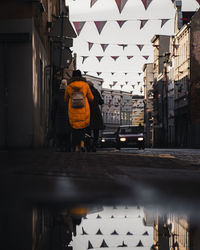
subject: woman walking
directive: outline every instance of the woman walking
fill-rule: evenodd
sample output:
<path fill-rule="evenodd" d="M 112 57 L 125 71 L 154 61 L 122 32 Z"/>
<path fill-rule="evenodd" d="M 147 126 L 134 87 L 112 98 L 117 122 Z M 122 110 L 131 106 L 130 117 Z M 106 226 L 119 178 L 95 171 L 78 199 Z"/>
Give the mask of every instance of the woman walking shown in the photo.
<path fill-rule="evenodd" d="M 68 85 L 65 90 L 65 95 L 64 99 L 68 104 L 68 111 L 69 121 L 72 128 L 72 143 L 75 148 L 75 152 L 85 151 L 84 136 L 85 138 L 85 130 L 90 124 L 90 112 L 89 101 L 93 101 L 94 98 L 92 94 L 89 86 L 87 83 L 85 78 L 83 78 L 80 70 L 74 70 L 71 79 L 68 83 Z"/>

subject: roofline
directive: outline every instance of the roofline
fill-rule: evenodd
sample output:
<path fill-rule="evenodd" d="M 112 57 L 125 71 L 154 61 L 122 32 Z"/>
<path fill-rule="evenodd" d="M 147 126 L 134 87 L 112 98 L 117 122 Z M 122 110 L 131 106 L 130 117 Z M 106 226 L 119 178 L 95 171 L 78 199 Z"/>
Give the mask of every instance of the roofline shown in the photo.
<path fill-rule="evenodd" d="M 87 77 L 91 77 L 97 80 L 104 81 L 103 78 L 98 77 L 86 74 L 82 76 L 86 78 Z"/>

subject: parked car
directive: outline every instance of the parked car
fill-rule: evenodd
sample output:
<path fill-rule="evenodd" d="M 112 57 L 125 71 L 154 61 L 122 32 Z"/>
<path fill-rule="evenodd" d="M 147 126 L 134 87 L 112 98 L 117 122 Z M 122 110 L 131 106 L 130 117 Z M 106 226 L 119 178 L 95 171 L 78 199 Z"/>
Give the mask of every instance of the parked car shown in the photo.
<path fill-rule="evenodd" d="M 114 132 L 103 132 L 103 133 L 100 139 L 100 147 L 116 147 L 116 133 Z"/>
<path fill-rule="evenodd" d="M 117 142 L 116 148 L 119 149 L 122 147 L 136 147 L 140 149 L 144 149 L 145 148 L 144 135 L 144 127 L 142 126 L 124 125 L 121 125 L 117 130 L 116 135 L 116 144 Z"/>

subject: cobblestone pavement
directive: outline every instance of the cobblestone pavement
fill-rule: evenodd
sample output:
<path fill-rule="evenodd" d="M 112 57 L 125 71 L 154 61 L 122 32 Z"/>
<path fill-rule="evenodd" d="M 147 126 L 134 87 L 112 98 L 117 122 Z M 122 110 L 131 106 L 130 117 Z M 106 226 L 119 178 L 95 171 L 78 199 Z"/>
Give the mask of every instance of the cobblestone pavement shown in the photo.
<path fill-rule="evenodd" d="M 156 156 L 166 158 L 174 157 L 181 160 L 186 161 L 193 164 L 194 165 L 200 165 L 200 149 L 163 149 L 147 148 L 144 150 L 133 149 L 129 148 L 130 149 L 121 149 L 121 152 L 126 152 L 138 154 L 143 155 L 152 156 Z M 114 151 L 115 151 L 115 149 L 111 149 Z"/>

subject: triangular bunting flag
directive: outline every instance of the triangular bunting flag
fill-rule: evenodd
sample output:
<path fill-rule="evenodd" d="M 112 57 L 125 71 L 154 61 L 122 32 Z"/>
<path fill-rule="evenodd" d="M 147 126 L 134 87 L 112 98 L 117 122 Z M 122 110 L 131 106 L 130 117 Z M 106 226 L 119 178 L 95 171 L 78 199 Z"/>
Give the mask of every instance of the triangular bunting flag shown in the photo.
<path fill-rule="evenodd" d="M 100 229 L 99 229 L 96 234 L 97 235 L 103 235 Z"/>
<path fill-rule="evenodd" d="M 124 7 L 128 0 L 115 0 L 116 3 L 120 13 L 121 13 Z"/>
<path fill-rule="evenodd" d="M 200 0 L 196 0 L 199 4 L 200 4 Z"/>
<path fill-rule="evenodd" d="M 129 46 L 126 44 L 118 44 L 119 47 L 120 45 L 123 49 L 124 51 L 125 47 Z"/>
<path fill-rule="evenodd" d="M 82 58 L 82 65 L 86 59 L 89 57 L 87 56 L 82 56 L 83 60 Z"/>
<path fill-rule="evenodd" d="M 129 59 L 133 58 L 133 56 L 127 56 L 128 60 Z"/>
<path fill-rule="evenodd" d="M 126 72 L 123 74 L 127 75 L 129 73 Z"/>
<path fill-rule="evenodd" d="M 112 84 L 109 85 L 112 90 Z"/>
<path fill-rule="evenodd" d="M 100 44 L 102 48 L 103 51 L 105 52 L 105 51 L 108 46 L 108 44 Z"/>
<path fill-rule="evenodd" d="M 117 83 L 117 81 L 113 81 L 113 85 L 114 87 Z"/>
<path fill-rule="evenodd" d="M 96 56 L 96 58 L 98 59 L 99 63 L 103 57 L 104 56 Z"/>
<path fill-rule="evenodd" d="M 118 56 L 111 56 L 111 59 L 112 57 L 115 61 L 120 57 Z"/>
<path fill-rule="evenodd" d="M 137 81 L 139 87 L 140 83 L 138 80 L 138 83 Z"/>
<path fill-rule="evenodd" d="M 106 240 L 103 240 L 101 245 L 100 248 L 107 248 L 108 246 L 105 241 Z"/>
<path fill-rule="evenodd" d="M 117 22 L 120 27 L 120 29 L 127 20 L 117 20 Z"/>
<path fill-rule="evenodd" d="M 175 0 L 170 0 L 174 3 Z"/>
<path fill-rule="evenodd" d="M 88 43 L 89 51 L 90 51 L 93 45 L 93 43 L 89 42 Z"/>
<path fill-rule="evenodd" d="M 98 214 L 96 218 L 99 219 L 101 219 L 101 216 Z"/>
<path fill-rule="evenodd" d="M 91 0 L 90 4 L 90 8 L 98 1 L 96 0 Z"/>
<path fill-rule="evenodd" d="M 123 88 L 123 85 L 120 85 L 121 89 Z"/>
<path fill-rule="evenodd" d="M 132 85 L 133 89 L 135 89 L 135 85 Z"/>
<path fill-rule="evenodd" d="M 112 218 L 114 218 L 113 214 L 111 217 Z"/>
<path fill-rule="evenodd" d="M 111 72 L 112 75 L 116 74 L 114 73 L 116 72 Z"/>
<path fill-rule="evenodd" d="M 145 231 L 143 234 L 143 235 L 148 236 L 149 235 L 148 231 Z"/>
<path fill-rule="evenodd" d="M 96 72 L 98 76 L 103 72 Z"/>
<path fill-rule="evenodd" d="M 85 21 L 81 22 L 73 22 L 75 28 L 78 35 L 79 35 L 85 23 Z"/>
<path fill-rule="evenodd" d="M 142 240 L 140 240 L 137 245 L 136 247 L 143 247 L 143 245 L 141 241 Z"/>
<path fill-rule="evenodd" d="M 102 31 L 104 26 L 105 26 L 105 25 L 107 21 L 94 21 L 94 22 L 99 33 L 100 35 Z"/>
<path fill-rule="evenodd" d="M 144 19 L 140 20 L 141 23 L 140 24 L 140 29 L 142 29 L 144 27 L 148 20 Z"/>
<path fill-rule="evenodd" d="M 88 71 L 83 71 L 85 75 L 86 73 L 87 75 Z"/>
<path fill-rule="evenodd" d="M 143 50 L 144 45 L 142 44 L 137 44 L 137 46 L 141 52 L 142 48 Z"/>
<path fill-rule="evenodd" d="M 117 231 L 115 230 L 110 234 L 113 235 L 118 235 Z"/>
<path fill-rule="evenodd" d="M 100 80 L 99 85 L 102 85 L 103 83 L 103 81 L 101 81 Z"/>
<path fill-rule="evenodd" d="M 149 56 L 142 56 L 147 60 L 148 60 Z"/>
<path fill-rule="evenodd" d="M 168 20 L 169 22 L 169 19 L 161 19 L 161 29 Z"/>
<path fill-rule="evenodd" d="M 134 235 L 130 232 L 127 232 L 126 236 L 127 235 Z"/>
<path fill-rule="evenodd" d="M 82 235 L 87 235 L 87 234 L 82 226 Z"/>
<path fill-rule="evenodd" d="M 93 247 L 90 241 L 88 241 L 88 249 L 93 249 Z"/>
<path fill-rule="evenodd" d="M 140 88 L 140 92 L 142 93 L 143 92 L 143 88 L 141 86 Z M 138 217 L 139 218 L 141 218 L 140 214 Z"/>
<path fill-rule="evenodd" d="M 138 73 L 139 77 L 142 73 L 140 72 Z"/>
<path fill-rule="evenodd" d="M 128 81 L 125 81 L 126 86 L 128 83 Z"/>
<path fill-rule="evenodd" d="M 152 1 L 153 0 L 141 0 L 145 8 L 146 11 L 147 9 Z"/>

